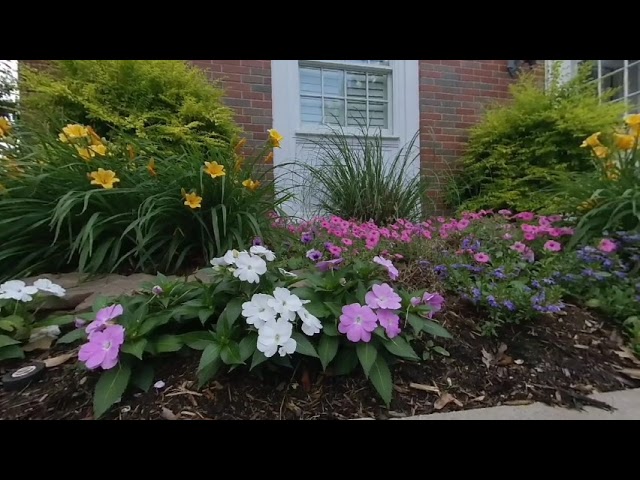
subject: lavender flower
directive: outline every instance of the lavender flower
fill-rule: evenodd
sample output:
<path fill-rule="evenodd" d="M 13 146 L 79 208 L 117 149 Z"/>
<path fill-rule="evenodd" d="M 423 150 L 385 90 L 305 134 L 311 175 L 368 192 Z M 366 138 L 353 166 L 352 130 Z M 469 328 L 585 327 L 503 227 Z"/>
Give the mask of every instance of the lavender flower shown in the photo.
<path fill-rule="evenodd" d="M 532 286 L 537 289 L 540 289 L 541 287 L 540 283 L 536 280 L 533 280 L 531 283 Z"/>
<path fill-rule="evenodd" d="M 264 246 L 264 242 L 263 242 L 262 238 L 257 236 L 258 237 L 254 237 L 252 241 L 252 246 Z"/>
<path fill-rule="evenodd" d="M 493 308 L 499 308 L 500 306 L 493 295 L 489 295 L 487 298 L 487 301 L 489 305 Z"/>
<path fill-rule="evenodd" d="M 303 232 L 301 236 L 301 241 L 303 244 L 307 244 L 313 241 L 314 236 L 312 232 Z"/>
<path fill-rule="evenodd" d="M 431 263 L 429 261 L 425 260 L 419 260 L 418 263 L 420 267 L 425 268 L 431 265 Z"/>
<path fill-rule="evenodd" d="M 547 285 L 554 285 L 557 283 L 551 278 L 545 278 L 541 280 L 543 281 L 542 282 Z"/>
<path fill-rule="evenodd" d="M 312 250 L 307 251 L 306 256 L 309 259 L 315 262 L 319 261 L 322 257 L 323 256 L 322 252 L 319 251 L 314 249 L 310 249 Z"/>
<path fill-rule="evenodd" d="M 330 260 L 325 261 L 317 262 L 316 267 L 322 272 L 327 272 L 327 271 L 336 269 L 344 260 L 343 258 L 339 258 Z"/>
<path fill-rule="evenodd" d="M 496 268 L 492 273 L 492 275 L 496 278 L 501 280 L 507 278 L 507 277 L 504 272 L 504 267 L 498 267 L 500 268 Z"/>
<path fill-rule="evenodd" d="M 444 265 L 436 265 L 438 266 L 434 267 L 434 272 L 440 276 L 441 278 L 445 278 L 447 275 L 447 267 Z"/>
<path fill-rule="evenodd" d="M 510 311 L 514 311 L 516 310 L 516 306 L 515 305 L 512 301 L 508 300 L 504 300 L 506 301 L 503 301 L 503 305 Z"/>

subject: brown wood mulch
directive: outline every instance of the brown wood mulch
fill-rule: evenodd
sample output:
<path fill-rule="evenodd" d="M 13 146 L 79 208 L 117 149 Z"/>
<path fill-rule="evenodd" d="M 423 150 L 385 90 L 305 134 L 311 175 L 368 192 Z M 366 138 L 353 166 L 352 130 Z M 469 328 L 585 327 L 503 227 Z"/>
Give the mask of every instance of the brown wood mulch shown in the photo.
<path fill-rule="evenodd" d="M 299 365 L 295 370 L 282 369 L 259 376 L 240 369 L 217 378 L 198 391 L 195 385 L 199 351 L 156 361 L 156 379 L 165 381 L 165 388 L 144 393 L 129 393 L 103 418 L 114 419 L 350 419 L 365 417 L 383 419 L 501 405 L 523 405 L 537 401 L 566 408 L 581 408 L 586 405 L 607 409 L 608 405 L 587 398 L 590 393 L 640 387 L 640 362 L 624 344 L 620 334 L 604 321 L 583 310 L 571 306 L 563 316 L 548 317 L 531 324 L 507 327 L 496 337 L 482 337 L 474 330 L 476 313 L 461 305 L 455 305 L 439 317 L 455 339 L 438 341 L 451 355 L 446 357 L 435 354 L 434 359 L 422 363 L 400 362 L 394 368 L 394 398 L 388 410 L 361 373 L 345 377 L 333 377 L 322 374 L 312 362 Z M 72 359 L 48 370 L 42 378 L 19 391 L 10 391 L 0 388 L 0 419 L 92 419 L 92 392 L 96 377 Z M 31 357 L 42 359 L 53 357 L 65 352 L 57 348 Z M 4 366 L 0 373 L 21 366 L 19 361 Z"/>

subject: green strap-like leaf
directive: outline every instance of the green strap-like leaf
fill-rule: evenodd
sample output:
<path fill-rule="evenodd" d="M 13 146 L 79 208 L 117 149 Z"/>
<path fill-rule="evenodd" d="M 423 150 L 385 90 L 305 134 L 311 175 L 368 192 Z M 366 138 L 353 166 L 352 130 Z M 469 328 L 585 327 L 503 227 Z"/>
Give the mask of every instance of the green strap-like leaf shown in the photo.
<path fill-rule="evenodd" d="M 371 367 L 369 378 L 378 393 L 388 407 L 391 401 L 393 388 L 393 383 L 391 373 L 385 359 L 379 354 Z"/>
<path fill-rule="evenodd" d="M 382 342 L 385 348 L 391 353 L 397 356 L 408 359 L 413 360 L 419 360 L 418 356 L 413 349 L 409 344 L 404 338 L 398 336 L 392 339 L 386 340 Z"/>
<path fill-rule="evenodd" d="M 198 371 L 202 370 L 216 360 L 219 359 L 221 348 L 219 344 L 214 342 L 210 342 L 205 348 L 202 354 L 199 364 Z"/>
<path fill-rule="evenodd" d="M 6 335 L 0 335 L 0 348 L 7 346 L 20 344 L 20 342 Z"/>

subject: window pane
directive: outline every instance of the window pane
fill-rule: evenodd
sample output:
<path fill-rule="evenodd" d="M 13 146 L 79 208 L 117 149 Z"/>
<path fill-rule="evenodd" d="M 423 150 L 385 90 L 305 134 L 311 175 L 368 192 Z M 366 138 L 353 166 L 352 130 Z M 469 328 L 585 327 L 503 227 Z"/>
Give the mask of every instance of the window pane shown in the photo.
<path fill-rule="evenodd" d="M 624 60 L 601 60 L 601 74 L 602 76 L 620 69 L 624 68 Z"/>
<path fill-rule="evenodd" d="M 634 93 L 640 91 L 640 63 L 637 63 L 629 67 L 628 72 L 628 91 L 629 95 Z"/>
<path fill-rule="evenodd" d="M 370 60 L 371 64 L 378 65 L 389 65 L 389 61 L 387 60 Z"/>
<path fill-rule="evenodd" d="M 366 102 L 362 101 L 357 101 L 349 100 L 347 107 L 347 125 L 352 126 L 366 126 L 367 121 L 366 116 Z"/>
<path fill-rule="evenodd" d="M 321 70 L 318 68 L 300 68 L 300 92 L 303 94 L 314 94 L 321 95 Z"/>
<path fill-rule="evenodd" d="M 334 125 L 344 125 L 345 109 L 345 104 L 344 100 L 328 99 L 324 99 L 324 123 Z"/>
<path fill-rule="evenodd" d="M 347 72 L 347 97 L 366 97 L 366 73 L 361 73 Z"/>
<path fill-rule="evenodd" d="M 616 89 L 612 99 L 619 99 L 624 97 L 624 70 L 620 70 L 615 73 L 604 76 L 601 78 L 601 82 L 602 92 L 612 89 Z"/>
<path fill-rule="evenodd" d="M 639 93 L 628 97 L 627 102 L 628 100 L 628 113 L 640 113 L 640 93 Z"/>
<path fill-rule="evenodd" d="M 376 127 L 387 128 L 388 123 L 387 118 L 387 103 L 373 103 L 373 102 L 369 104 L 369 126 Z"/>
<path fill-rule="evenodd" d="M 301 119 L 303 124 L 322 124 L 322 102 L 321 98 L 305 97 L 301 97 Z"/>
<path fill-rule="evenodd" d="M 367 74 L 368 84 L 368 96 L 370 99 L 385 100 L 387 99 L 387 94 L 388 90 L 387 85 L 387 81 L 388 75 Z"/>
<path fill-rule="evenodd" d="M 324 94 L 326 96 L 344 96 L 344 72 L 339 70 L 323 70 Z"/>

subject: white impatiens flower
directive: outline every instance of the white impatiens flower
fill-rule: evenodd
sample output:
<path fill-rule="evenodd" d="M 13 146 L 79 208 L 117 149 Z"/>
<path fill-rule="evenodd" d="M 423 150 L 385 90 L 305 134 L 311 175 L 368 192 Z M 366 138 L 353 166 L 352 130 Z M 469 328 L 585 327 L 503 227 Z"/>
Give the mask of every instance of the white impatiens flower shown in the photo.
<path fill-rule="evenodd" d="M 266 261 L 258 256 L 251 255 L 246 252 L 240 252 L 235 261 L 236 268 L 233 272 L 233 276 L 249 283 L 259 283 L 260 279 L 260 275 L 266 273 L 267 269 Z"/>
<path fill-rule="evenodd" d="M 296 312 L 300 317 L 303 323 L 301 328 L 304 333 L 309 336 L 313 336 L 314 334 L 318 333 L 322 330 L 323 326 L 319 319 L 310 313 L 303 307 Z"/>
<path fill-rule="evenodd" d="M 251 301 L 242 303 L 242 314 L 246 319 L 246 323 L 260 329 L 268 320 L 275 320 L 277 314 L 273 308 L 268 305 L 268 301 L 274 298 L 270 295 L 264 294 L 253 294 Z"/>
<path fill-rule="evenodd" d="M 273 294 L 273 299 L 268 300 L 268 305 L 284 318 L 291 321 L 295 320 L 295 313 L 302 308 L 304 303 L 308 303 L 309 301 L 300 299 L 299 297 L 291 293 L 287 288 L 275 287 Z"/>
<path fill-rule="evenodd" d="M 35 281 L 33 285 L 35 287 L 42 292 L 50 293 L 58 297 L 63 297 L 67 291 L 59 285 L 52 282 L 49 279 L 43 278 Z"/>
<path fill-rule="evenodd" d="M 34 299 L 32 296 L 38 292 L 38 288 L 33 286 L 26 286 L 25 282 L 18 280 L 10 280 L 0 285 L 0 299 L 11 299 L 23 302 L 28 302 Z"/>
<path fill-rule="evenodd" d="M 263 246 L 252 246 L 249 251 L 253 254 L 255 255 L 259 255 L 264 256 L 264 257 L 267 261 L 271 261 L 275 260 L 276 257 L 274 253 L 270 250 Z"/>
<path fill-rule="evenodd" d="M 285 319 L 274 320 L 273 319 L 266 322 L 260 329 L 258 333 L 257 345 L 257 349 L 267 357 L 272 357 L 277 352 L 282 356 L 295 352 L 297 344 L 295 340 L 291 338 L 293 331 L 293 325 Z"/>
<path fill-rule="evenodd" d="M 218 257 L 214 258 L 209 262 L 214 266 L 224 267 L 227 266 L 234 265 L 240 253 L 236 250 L 228 250 L 223 257 Z"/>

